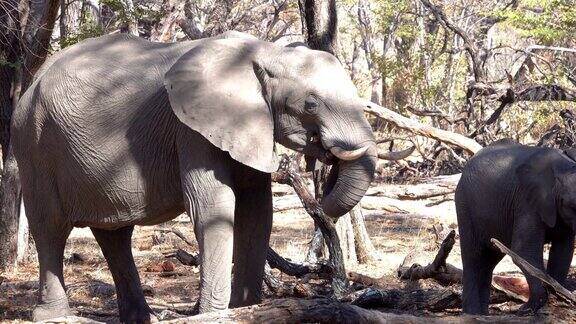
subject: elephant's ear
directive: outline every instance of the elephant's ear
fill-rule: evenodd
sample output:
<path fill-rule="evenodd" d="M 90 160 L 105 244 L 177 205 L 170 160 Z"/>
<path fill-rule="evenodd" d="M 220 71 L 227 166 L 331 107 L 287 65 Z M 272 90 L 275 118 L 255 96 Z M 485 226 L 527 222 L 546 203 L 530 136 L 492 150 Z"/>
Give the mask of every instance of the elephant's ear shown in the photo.
<path fill-rule="evenodd" d="M 556 223 L 557 214 L 556 191 L 556 179 L 551 160 L 552 158 L 549 153 L 536 153 L 516 169 L 516 174 L 520 187 L 520 193 L 526 200 L 526 205 L 538 214 L 546 225 L 550 227 L 554 227 Z"/>
<path fill-rule="evenodd" d="M 277 170 L 277 158 L 274 150 L 273 117 L 266 94 L 269 90 L 267 83 L 270 78 L 257 57 L 267 43 L 251 39 L 219 39 L 204 41 L 180 57 L 165 75 L 165 85 L 168 92 L 171 108 L 181 122 L 202 135 L 214 145 L 230 154 L 232 158 L 255 169 L 265 172 L 273 172 Z"/>

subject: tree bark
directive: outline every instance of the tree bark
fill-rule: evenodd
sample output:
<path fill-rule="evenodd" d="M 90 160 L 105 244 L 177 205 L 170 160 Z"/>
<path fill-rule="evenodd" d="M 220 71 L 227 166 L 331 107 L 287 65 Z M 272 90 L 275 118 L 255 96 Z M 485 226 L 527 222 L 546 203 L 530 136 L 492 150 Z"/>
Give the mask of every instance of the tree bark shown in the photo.
<path fill-rule="evenodd" d="M 20 95 L 25 92 L 35 74 L 47 57 L 50 39 L 60 4 L 60 0 L 38 1 L 28 2 L 24 0 L 20 3 L 15 0 L 10 0 L 0 7 L 0 16 L 4 21 L 0 22 L 4 28 L 0 32 L 9 45 L 0 49 L 0 57 L 10 63 L 0 65 L 0 92 L 1 116 L 0 123 L 2 151 L 4 162 L 0 187 L 0 243 L 0 271 L 6 271 L 12 269 L 16 263 L 18 247 L 18 223 L 25 224 L 27 222 L 19 222 L 21 190 L 18 168 L 10 143 L 10 126 L 12 114 Z M 24 20 L 26 25 L 20 25 Z"/>
<path fill-rule="evenodd" d="M 5 162 L 0 187 L 0 242 L 3 242 L 0 245 L 0 271 L 11 271 L 16 265 L 18 246 L 18 237 L 19 211 L 21 195 L 21 191 L 20 182 L 17 164 L 10 148 L 8 157 Z"/>
<path fill-rule="evenodd" d="M 299 0 L 299 6 L 301 14 L 304 14 L 304 24 L 306 28 L 307 42 L 308 46 L 313 49 L 322 50 L 330 53 L 338 57 L 338 43 L 337 24 L 338 26 L 336 0 Z"/>
<path fill-rule="evenodd" d="M 328 265 L 331 270 L 332 287 L 336 296 L 340 297 L 347 293 L 349 285 L 346 276 L 342 254 L 340 247 L 340 241 L 338 236 L 332 219 L 325 215 L 320 204 L 312 195 L 309 191 L 305 182 L 297 171 L 298 166 L 285 155 L 280 164 L 279 171 L 273 174 L 273 181 L 291 185 L 299 196 L 305 209 L 313 219 L 316 225 L 321 231 L 328 247 L 329 255 L 329 260 Z"/>
<path fill-rule="evenodd" d="M 351 218 L 352 226 L 354 234 L 355 242 L 355 249 L 358 262 L 362 264 L 373 262 L 377 260 L 377 253 L 375 248 L 372 243 L 370 238 L 367 232 L 361 207 L 357 205 L 349 214 Z"/>

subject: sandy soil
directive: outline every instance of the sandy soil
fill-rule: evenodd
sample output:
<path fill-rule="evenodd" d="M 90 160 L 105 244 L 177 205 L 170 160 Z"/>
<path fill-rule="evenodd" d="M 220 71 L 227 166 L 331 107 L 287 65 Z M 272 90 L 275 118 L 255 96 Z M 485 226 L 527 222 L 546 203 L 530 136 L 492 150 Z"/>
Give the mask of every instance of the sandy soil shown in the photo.
<path fill-rule="evenodd" d="M 366 265 L 350 265 L 347 269 L 374 277 L 387 276 L 391 288 L 404 286 L 396 277 L 397 268 L 408 254 L 416 252 L 416 259 L 425 264 L 432 260 L 443 237 L 438 238 L 432 226 L 441 223 L 445 229 L 456 228 L 452 200 L 433 207 L 427 215 L 396 214 L 375 210 L 364 210 L 368 231 L 379 254 L 376 262 Z M 158 313 L 168 308 L 184 313 L 192 307 L 198 295 L 199 272 L 196 267 L 185 266 L 174 259 L 170 259 L 175 266 L 174 276 L 163 276 L 159 273 L 146 271 L 168 259 L 162 254 L 180 248 L 193 253 L 197 253 L 197 247 L 191 247 L 173 234 L 158 232 L 157 228 L 177 228 L 193 239 L 192 227 L 185 214 L 177 219 L 156 227 L 137 227 L 134 234 L 133 249 L 143 284 L 151 291 L 147 299 L 151 307 Z M 81 228 L 73 231 L 68 241 L 65 254 L 65 278 L 72 309 L 80 316 L 108 322 L 117 322 L 115 295 L 112 278 L 100 250 L 88 228 Z M 33 260 L 20 267 L 16 273 L 8 275 L 0 286 L 0 321 L 5 322 L 19 322 L 29 320 L 38 288 L 37 263 Z M 275 213 L 271 246 L 283 256 L 295 261 L 303 261 L 313 232 L 313 222 L 303 209 L 293 209 L 288 211 Z M 447 261 L 461 268 L 458 242 Z M 507 259 L 498 266 L 497 271 L 517 271 L 514 265 Z M 165 311 L 162 316 L 169 317 L 175 313 Z M 80 254 L 84 259 L 79 261 L 75 254 Z"/>

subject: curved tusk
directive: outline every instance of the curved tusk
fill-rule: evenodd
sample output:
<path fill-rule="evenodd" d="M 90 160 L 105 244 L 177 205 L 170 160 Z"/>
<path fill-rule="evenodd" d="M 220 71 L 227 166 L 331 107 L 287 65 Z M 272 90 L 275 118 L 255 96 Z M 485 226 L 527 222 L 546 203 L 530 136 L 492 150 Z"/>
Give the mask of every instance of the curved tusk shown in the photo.
<path fill-rule="evenodd" d="M 371 146 L 367 145 L 360 148 L 354 150 L 348 151 L 341 148 L 335 146 L 330 149 L 330 152 L 336 157 L 341 160 L 348 161 L 355 160 L 363 156 L 370 147 Z"/>
<path fill-rule="evenodd" d="M 413 146 L 409 148 L 401 151 L 378 153 L 378 158 L 387 160 L 391 160 L 395 161 L 404 159 L 411 155 L 414 151 L 415 150 L 415 146 Z"/>

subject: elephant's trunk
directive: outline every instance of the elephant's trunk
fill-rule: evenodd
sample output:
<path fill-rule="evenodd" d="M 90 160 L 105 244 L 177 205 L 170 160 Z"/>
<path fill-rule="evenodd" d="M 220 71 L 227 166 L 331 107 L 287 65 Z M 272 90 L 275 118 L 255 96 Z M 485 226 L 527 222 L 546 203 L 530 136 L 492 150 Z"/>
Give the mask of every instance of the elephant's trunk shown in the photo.
<path fill-rule="evenodd" d="M 344 160 L 340 159 L 332 168 L 325 187 L 325 196 L 322 202 L 323 211 L 329 216 L 335 218 L 339 217 L 349 212 L 363 197 L 373 179 L 377 160 L 377 149 L 375 143 L 372 143 L 362 156 L 354 160 Z"/>

